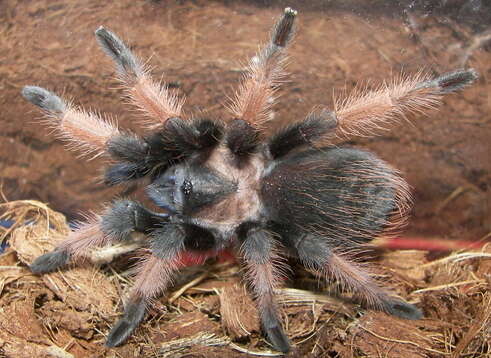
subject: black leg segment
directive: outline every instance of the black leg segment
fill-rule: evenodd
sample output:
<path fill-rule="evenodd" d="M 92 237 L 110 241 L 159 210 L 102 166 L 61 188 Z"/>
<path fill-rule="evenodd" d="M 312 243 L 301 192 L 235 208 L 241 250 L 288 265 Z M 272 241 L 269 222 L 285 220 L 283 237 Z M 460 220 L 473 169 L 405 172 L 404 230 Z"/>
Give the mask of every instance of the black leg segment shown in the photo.
<path fill-rule="evenodd" d="M 63 100 L 53 93 L 43 88 L 35 86 L 25 86 L 22 90 L 22 94 L 25 99 L 44 110 L 51 113 L 63 113 L 66 109 L 66 105 Z"/>
<path fill-rule="evenodd" d="M 254 293 L 259 311 L 262 327 L 269 340 L 277 350 L 287 353 L 290 349 L 290 342 L 283 329 L 279 315 L 274 293 L 274 289 L 278 284 L 279 278 L 278 266 L 278 257 L 275 253 L 274 248 L 274 242 L 271 233 L 256 225 L 246 223 L 239 228 L 238 235 L 242 243 L 240 251 L 245 262 L 247 272 L 247 276 Z"/>
<path fill-rule="evenodd" d="M 146 309 L 146 305 L 143 299 L 140 299 L 134 302 L 130 302 L 126 307 L 123 315 L 116 324 L 111 330 L 107 338 L 106 343 L 106 347 L 115 347 L 120 345 L 125 342 L 128 338 L 138 326 L 143 319 L 145 315 Z"/>
<path fill-rule="evenodd" d="M 131 233 L 135 231 L 147 234 L 160 227 L 167 220 L 168 214 L 163 214 L 155 213 L 145 208 L 140 204 L 134 201 L 123 199 L 114 202 L 112 206 L 108 209 L 106 211 L 102 217 L 101 228 L 104 233 L 118 240 L 127 240 L 131 238 Z"/>
<path fill-rule="evenodd" d="M 334 134 L 334 130 L 337 125 L 337 120 L 335 114 L 325 109 L 324 109 L 319 112 L 310 114 L 305 120 L 292 124 L 281 130 L 273 136 L 269 143 L 269 150 L 273 158 L 281 157 L 287 154 L 295 148 L 306 145 L 310 145 L 330 132 Z"/>
<path fill-rule="evenodd" d="M 342 287 L 352 292 L 366 308 L 382 311 L 395 316 L 406 319 L 419 319 L 423 316 L 420 310 L 415 306 L 395 297 L 389 295 L 386 291 L 379 287 L 375 281 L 358 265 L 353 262 L 348 261 L 344 254 L 337 254 L 333 252 L 333 248 L 329 247 L 329 238 L 324 238 L 313 235 L 304 235 L 302 239 L 296 245 L 298 257 L 304 264 L 320 276 L 335 281 Z"/>
<path fill-rule="evenodd" d="M 447 73 L 433 80 L 423 82 L 416 87 L 416 89 L 437 87 L 443 95 L 445 94 L 457 91 L 473 83 L 478 77 L 477 72 L 473 69 L 469 69 L 465 70 L 458 70 L 453 72 Z"/>
<path fill-rule="evenodd" d="M 412 304 L 406 302 L 395 298 L 388 301 L 386 306 L 384 310 L 385 312 L 397 317 L 405 319 L 412 320 L 422 319 L 423 315 L 422 311 Z"/>
<path fill-rule="evenodd" d="M 36 258 L 32 264 L 28 266 L 32 272 L 36 274 L 43 274 L 53 272 L 60 268 L 64 267 L 68 264 L 70 257 L 69 253 L 65 250 L 61 249 L 55 249 L 55 250 L 42 255 Z"/>
<path fill-rule="evenodd" d="M 231 152 L 240 158 L 247 158 L 247 156 L 257 151 L 258 146 L 260 142 L 260 139 L 258 130 L 245 121 L 241 119 L 236 119 L 227 127 L 227 131 L 225 141 L 227 145 Z"/>

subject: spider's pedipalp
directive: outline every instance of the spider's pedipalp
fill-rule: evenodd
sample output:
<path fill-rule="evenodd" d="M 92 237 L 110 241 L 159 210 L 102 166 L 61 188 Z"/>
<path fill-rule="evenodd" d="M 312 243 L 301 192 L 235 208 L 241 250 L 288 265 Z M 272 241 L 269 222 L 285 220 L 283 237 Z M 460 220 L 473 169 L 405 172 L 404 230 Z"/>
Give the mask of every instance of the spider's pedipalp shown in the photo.
<path fill-rule="evenodd" d="M 36 274 L 42 274 L 56 271 L 58 269 L 64 267 L 69 263 L 70 257 L 69 253 L 65 250 L 59 250 L 57 249 L 37 257 L 34 261 L 29 267 L 31 271 Z"/>
<path fill-rule="evenodd" d="M 43 88 L 34 86 L 26 86 L 22 91 L 23 96 L 29 101 L 44 110 L 47 115 L 45 121 L 47 125 L 54 128 L 60 138 L 66 141 L 70 149 L 80 150 L 82 154 L 98 156 L 106 151 L 106 144 L 111 138 L 120 134 L 118 128 L 111 121 L 103 119 L 94 113 L 86 112 L 73 106 L 62 99 L 55 94 Z"/>
<path fill-rule="evenodd" d="M 54 250 L 38 257 L 34 261 L 30 266 L 33 273 L 43 273 L 52 272 L 67 265 L 70 261 L 82 259 L 88 255 L 88 251 L 94 248 L 103 246 L 111 242 L 124 241 L 129 241 L 133 239 L 132 235 L 135 231 L 144 234 L 148 234 L 153 230 L 160 227 L 162 223 L 167 221 L 168 215 L 151 212 L 138 203 L 130 200 L 118 200 L 108 207 L 102 215 L 91 215 L 85 222 L 78 224 L 74 230 L 70 232 L 66 240 L 62 241 Z"/>
<path fill-rule="evenodd" d="M 131 239 L 131 234 L 136 231 L 141 233 L 148 234 L 162 225 L 162 223 L 167 221 L 168 215 L 152 212 L 136 201 L 124 199 L 120 199 L 112 203 L 106 210 L 102 216 L 101 223 L 101 231 L 115 240 L 123 241 Z"/>
<path fill-rule="evenodd" d="M 287 353 L 290 349 L 290 345 L 289 340 L 283 329 L 275 297 L 275 289 L 280 281 L 281 268 L 279 266 L 279 258 L 276 254 L 274 240 L 271 233 L 256 225 L 252 224 L 243 224 L 243 229 L 239 230 L 239 235 L 242 242 L 240 249 L 240 253 L 244 260 L 246 271 L 246 275 L 252 288 L 256 301 L 260 316 L 262 327 L 269 340 L 277 350 Z"/>
<path fill-rule="evenodd" d="M 101 26 L 95 32 L 96 37 L 103 50 L 113 59 L 116 64 L 120 79 L 124 84 L 128 95 L 132 103 L 140 110 L 147 115 L 149 128 L 159 127 L 163 124 L 170 118 L 181 116 L 181 109 L 185 99 L 180 99 L 169 91 L 167 87 L 153 81 L 141 62 L 131 51 L 120 38 L 112 32 Z"/>
<path fill-rule="evenodd" d="M 345 99 L 336 101 L 335 108 L 335 114 L 339 124 L 335 132 L 338 138 L 346 139 L 352 136 L 374 136 L 377 132 L 386 130 L 391 124 L 407 114 L 416 113 L 423 113 L 430 109 L 437 107 L 440 103 L 443 95 L 459 90 L 475 81 L 478 76 L 476 71 L 472 69 L 460 70 L 443 75 L 435 79 L 429 79 L 427 75 L 419 74 L 413 77 L 399 78 L 381 86 L 376 90 L 369 92 L 356 91 Z M 319 143 L 325 145 L 332 145 L 334 141 L 333 137 L 327 136 L 320 139 Z"/>
<path fill-rule="evenodd" d="M 293 36 L 294 28 L 294 20 L 297 12 L 287 7 L 284 12 L 283 16 L 279 19 L 273 29 L 269 43 L 264 47 L 260 51 L 257 55 L 250 60 L 248 68 L 241 85 L 235 97 L 231 106 L 232 113 L 236 119 L 242 119 L 258 130 L 262 130 L 264 125 L 272 116 L 271 107 L 274 101 L 274 94 L 283 77 L 283 64 L 285 60 L 285 49 Z"/>
<path fill-rule="evenodd" d="M 113 164 L 107 168 L 104 173 L 104 184 L 108 186 L 112 186 L 122 184 L 134 180 L 139 179 L 147 175 L 148 173 L 146 166 L 142 167 L 141 165 L 133 163 L 127 162 L 122 162 L 120 163 Z"/>
<path fill-rule="evenodd" d="M 218 144 L 223 134 L 223 129 L 220 122 L 203 119 L 185 121 L 179 118 L 170 118 L 160 130 L 144 138 L 140 138 L 134 135 L 125 133 L 111 138 L 107 144 L 107 151 L 113 159 L 119 161 L 106 169 L 104 176 L 104 182 L 108 185 L 114 185 L 141 178 L 149 174 L 153 179 L 164 171 L 171 165 L 183 160 L 196 153 L 206 153 L 208 149 Z"/>
<path fill-rule="evenodd" d="M 116 160 L 129 162 L 133 163 L 137 163 L 145 160 L 149 149 L 148 143 L 143 140 L 135 135 L 125 134 L 121 134 L 113 137 L 107 142 L 107 151 L 112 158 Z"/>
<path fill-rule="evenodd" d="M 111 158 L 118 161 L 105 169 L 104 176 L 104 183 L 109 186 L 112 186 L 141 178 L 145 176 L 156 166 L 161 163 L 167 163 L 170 158 L 163 150 L 158 157 L 158 160 L 155 160 L 155 156 L 151 156 L 149 144 L 143 139 L 133 135 L 124 133 L 113 137 L 107 142 L 106 149 Z"/>

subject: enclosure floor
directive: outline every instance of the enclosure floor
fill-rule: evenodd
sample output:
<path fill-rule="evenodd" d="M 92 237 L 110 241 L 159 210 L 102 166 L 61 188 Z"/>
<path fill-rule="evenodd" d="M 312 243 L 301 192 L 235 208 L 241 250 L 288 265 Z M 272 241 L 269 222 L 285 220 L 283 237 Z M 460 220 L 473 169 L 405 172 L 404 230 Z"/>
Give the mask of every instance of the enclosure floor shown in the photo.
<path fill-rule="evenodd" d="M 142 251 L 124 255 L 100 268 L 90 263 L 92 257 L 102 257 L 102 252 L 88 253 L 86 262 L 62 271 L 35 277 L 27 267 L 39 255 L 49 251 L 66 236 L 68 229 L 64 216 L 35 201 L 17 201 L 0 205 L 1 216 L 19 223 L 29 221 L 29 225 L 18 224 L 8 231 L 0 230 L 11 246 L 0 257 L 0 357 L 59 357 L 63 358 L 108 357 L 225 357 L 280 356 L 265 341 L 260 329 L 257 311 L 242 282 L 241 272 L 236 262 L 210 262 L 204 265 L 184 268 L 166 294 L 153 303 L 145 320 L 124 345 L 110 349 L 104 347 L 105 337 L 120 315 L 132 284 L 131 265 L 145 257 Z M 424 313 L 424 319 L 413 321 L 404 320 L 375 311 L 362 309 L 346 294 L 336 294 L 335 286 L 323 284 L 290 259 L 291 273 L 276 293 L 281 309 L 285 329 L 293 345 L 290 357 L 382 357 L 395 358 L 488 357 L 491 352 L 491 293 L 489 280 L 491 249 L 489 245 L 481 251 L 454 253 L 436 260 L 432 259 L 423 251 L 366 252 L 371 258 L 367 263 L 376 278 L 393 293 L 418 306 Z"/>

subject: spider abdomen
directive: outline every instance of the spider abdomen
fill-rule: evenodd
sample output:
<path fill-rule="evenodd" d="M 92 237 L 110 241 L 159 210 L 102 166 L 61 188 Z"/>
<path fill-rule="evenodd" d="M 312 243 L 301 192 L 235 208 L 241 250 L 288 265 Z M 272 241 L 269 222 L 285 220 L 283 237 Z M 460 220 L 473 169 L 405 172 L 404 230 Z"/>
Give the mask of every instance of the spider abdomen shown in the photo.
<path fill-rule="evenodd" d="M 276 222 L 284 226 L 294 225 L 296 228 L 334 240 L 342 242 L 348 240 L 358 243 L 364 243 L 404 223 L 404 216 L 409 200 L 407 185 L 394 169 L 371 153 L 351 148 L 324 148 L 319 150 L 310 150 L 290 155 L 277 162 L 272 170 L 263 180 L 261 194 L 264 204 Z"/>

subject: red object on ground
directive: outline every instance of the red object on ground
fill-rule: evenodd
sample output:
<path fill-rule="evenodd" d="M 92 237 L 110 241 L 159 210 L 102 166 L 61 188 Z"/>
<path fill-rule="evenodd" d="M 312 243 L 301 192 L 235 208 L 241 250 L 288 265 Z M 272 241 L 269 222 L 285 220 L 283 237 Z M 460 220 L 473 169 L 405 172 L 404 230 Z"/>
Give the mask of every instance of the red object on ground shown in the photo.
<path fill-rule="evenodd" d="M 407 249 L 431 251 L 450 251 L 464 249 L 481 249 L 488 241 L 473 241 L 457 240 L 437 239 L 427 238 L 405 237 L 406 238 L 398 237 L 400 238 L 382 239 L 375 239 L 374 245 L 385 249 L 398 250 Z"/>
<path fill-rule="evenodd" d="M 454 240 L 408 237 L 398 237 L 389 239 L 377 239 L 373 242 L 376 247 L 391 250 L 413 250 L 436 251 L 451 251 L 465 249 L 480 249 L 490 241 L 476 241 Z M 194 251 L 186 251 L 182 253 L 179 263 L 181 267 L 187 267 L 197 265 L 202 265 L 207 259 L 216 257 L 219 262 L 236 262 L 236 258 L 233 252 L 228 249 L 227 250 L 198 252 Z"/>
<path fill-rule="evenodd" d="M 226 249 L 225 250 L 215 251 L 212 250 L 203 252 L 190 251 L 186 251 L 181 254 L 180 262 L 179 264 L 183 267 L 185 267 L 203 264 L 206 260 L 210 258 L 217 257 L 218 262 L 236 262 L 235 256 L 230 250 Z"/>

